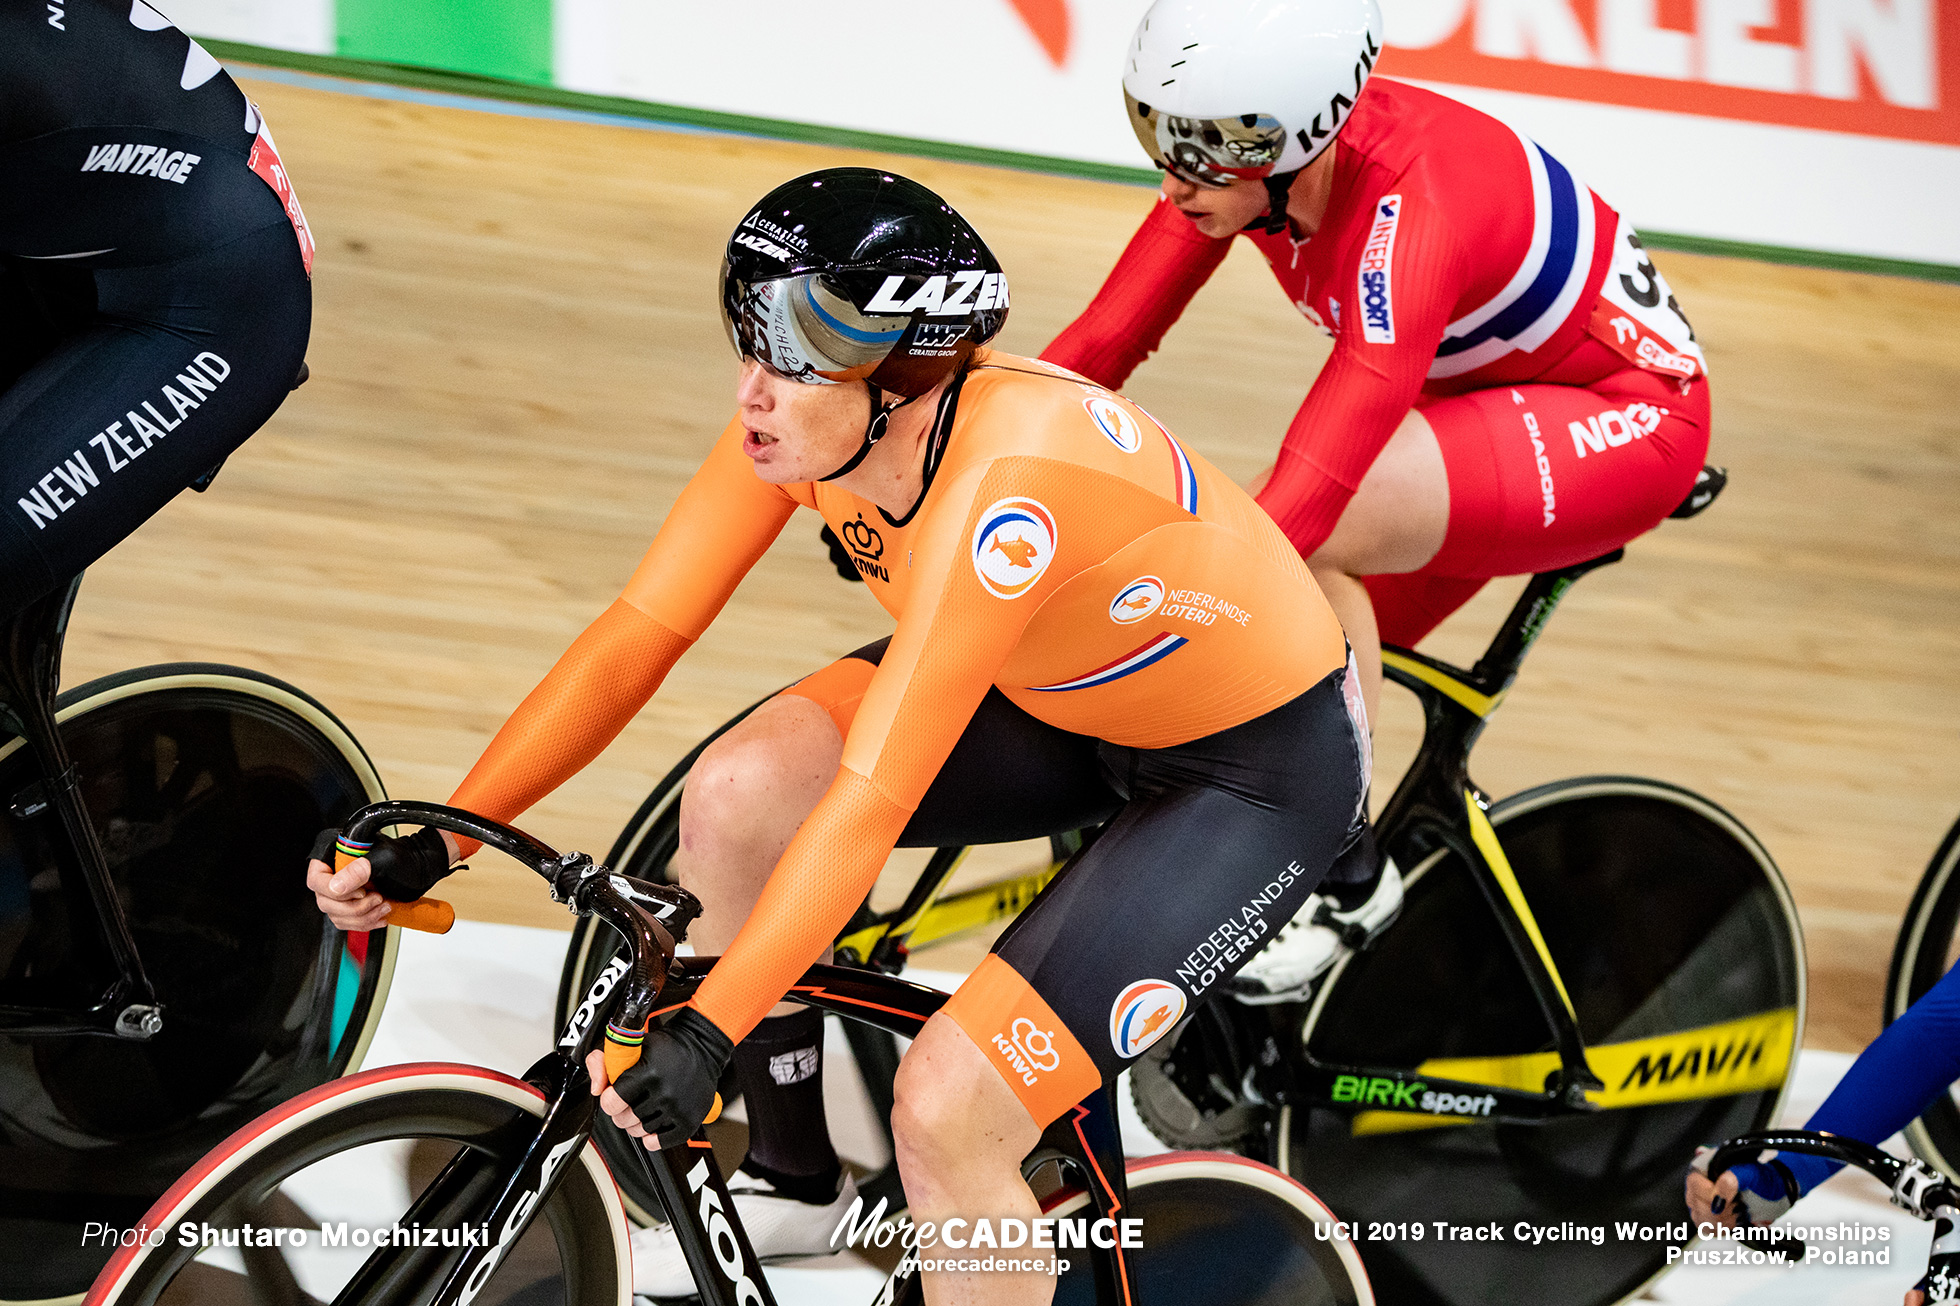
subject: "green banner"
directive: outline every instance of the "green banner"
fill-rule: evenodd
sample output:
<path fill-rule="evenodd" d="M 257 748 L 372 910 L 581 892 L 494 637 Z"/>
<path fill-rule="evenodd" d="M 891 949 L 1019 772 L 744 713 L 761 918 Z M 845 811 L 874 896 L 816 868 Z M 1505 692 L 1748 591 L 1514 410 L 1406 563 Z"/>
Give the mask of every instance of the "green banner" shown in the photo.
<path fill-rule="evenodd" d="M 451 70 L 547 85 L 552 81 L 552 0 L 339 0 L 335 6 L 338 52 L 346 57 Z"/>

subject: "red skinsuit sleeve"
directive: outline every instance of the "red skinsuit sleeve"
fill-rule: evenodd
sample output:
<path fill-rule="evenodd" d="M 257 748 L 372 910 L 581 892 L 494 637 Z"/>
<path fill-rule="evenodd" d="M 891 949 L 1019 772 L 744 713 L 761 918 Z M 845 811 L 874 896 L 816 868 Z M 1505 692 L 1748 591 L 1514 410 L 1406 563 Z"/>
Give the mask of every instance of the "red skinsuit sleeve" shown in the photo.
<path fill-rule="evenodd" d="M 1160 197 L 1090 305 L 1046 348 L 1041 357 L 1111 389 L 1120 388 L 1137 365 L 1153 351 L 1190 300 L 1226 257 L 1232 240 L 1203 237 L 1175 207 Z"/>
<path fill-rule="evenodd" d="M 969 538 L 984 507 L 1011 493 L 1037 493 L 1062 519 L 1068 508 L 1066 486 L 1027 468 L 1033 459 L 1010 458 L 969 468 L 933 490 L 941 498 L 921 525 L 914 568 L 920 579 L 853 720 L 836 780 L 790 842 L 748 920 L 693 999 L 696 1007 L 735 1042 L 744 1037 L 822 954 L 870 891 L 905 825 L 1041 603 L 1063 579 L 1061 565 L 1051 566 L 1034 588 L 1016 598 L 999 599 L 982 587 L 969 555 Z M 925 584 L 926 577 L 940 577 L 935 590 Z M 1086 521 L 1094 509 L 1076 504 Z"/>
<path fill-rule="evenodd" d="M 1453 237 L 1424 196 L 1410 193 L 1406 177 L 1401 184 L 1404 202 L 1391 259 L 1390 279 L 1394 343 L 1367 343 L 1364 338 L 1358 275 L 1365 230 L 1336 280 L 1335 298 L 1345 301 L 1344 317 L 1334 349 L 1288 428 L 1272 476 L 1256 501 L 1273 517 L 1303 557 L 1310 557 L 1327 539 L 1375 458 L 1418 398 L 1458 295 L 1464 264 Z"/>
<path fill-rule="evenodd" d="M 781 488 L 760 481 L 741 449 L 741 426 L 733 423 L 677 501 L 623 593 L 578 638 L 506 722 L 450 800 L 451 805 L 508 823 L 595 759 L 651 697 L 675 662 L 718 612 L 748 569 L 765 552 L 797 505 Z M 460 839 L 461 855 L 468 856 L 479 845 Z"/>

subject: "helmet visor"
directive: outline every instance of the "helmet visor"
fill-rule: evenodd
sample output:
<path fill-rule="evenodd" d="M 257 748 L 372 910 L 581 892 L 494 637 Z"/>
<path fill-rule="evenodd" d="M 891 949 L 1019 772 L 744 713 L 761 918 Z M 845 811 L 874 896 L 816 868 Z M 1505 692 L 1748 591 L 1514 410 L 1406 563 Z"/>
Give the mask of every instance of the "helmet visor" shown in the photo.
<path fill-rule="evenodd" d="M 1162 168 L 1188 182 L 1215 187 L 1267 177 L 1279 159 L 1286 145 L 1285 129 L 1271 115 L 1251 114 L 1214 118 L 1189 118 L 1169 115 L 1135 99 L 1125 90 L 1130 122 L 1142 147 Z"/>
<path fill-rule="evenodd" d="M 911 319 L 907 316 L 875 316 L 863 314 L 820 273 L 746 281 L 723 272 L 722 311 L 733 343 L 740 356 L 753 357 L 772 372 L 806 384 L 828 384 L 866 378 L 879 367 L 904 335 Z"/>

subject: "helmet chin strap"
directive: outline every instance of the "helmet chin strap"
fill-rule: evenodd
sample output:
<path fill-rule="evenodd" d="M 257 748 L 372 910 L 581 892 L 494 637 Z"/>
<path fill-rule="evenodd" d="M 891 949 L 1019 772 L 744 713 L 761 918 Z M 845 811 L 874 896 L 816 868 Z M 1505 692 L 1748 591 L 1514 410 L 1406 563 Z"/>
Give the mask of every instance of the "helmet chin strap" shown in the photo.
<path fill-rule="evenodd" d="M 868 380 L 865 384 L 869 394 L 871 411 L 860 447 L 845 463 L 828 475 L 818 478 L 820 482 L 833 481 L 855 470 L 887 432 L 889 419 L 892 413 L 914 401 L 918 396 L 908 397 L 888 406 L 882 404 L 883 390 Z"/>
<path fill-rule="evenodd" d="M 1289 230 L 1289 220 L 1286 212 L 1290 196 L 1290 187 L 1304 168 L 1281 174 L 1269 174 L 1264 180 L 1270 206 L 1266 213 L 1250 222 L 1244 229 L 1248 231 L 1259 230 L 1272 235 L 1288 234 Z"/>

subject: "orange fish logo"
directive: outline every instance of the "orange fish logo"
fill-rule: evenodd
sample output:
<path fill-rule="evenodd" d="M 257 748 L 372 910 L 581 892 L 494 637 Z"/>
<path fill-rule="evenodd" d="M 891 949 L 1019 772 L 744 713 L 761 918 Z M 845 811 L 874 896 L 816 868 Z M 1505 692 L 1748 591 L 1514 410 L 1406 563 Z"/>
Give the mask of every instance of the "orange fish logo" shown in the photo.
<path fill-rule="evenodd" d="M 1165 599 L 1165 586 L 1162 580 L 1152 575 L 1146 575 L 1129 582 L 1117 595 L 1110 606 L 1108 615 L 1113 623 L 1130 624 L 1140 621 L 1158 609 Z"/>
<path fill-rule="evenodd" d="M 1027 592 L 1037 583 L 1055 557 L 1058 537 L 1055 518 L 1045 506 L 1033 499 L 1018 497 L 999 500 L 978 514 L 971 541 L 973 567 L 984 588 L 997 597 L 1009 600 Z"/>
<path fill-rule="evenodd" d="M 991 546 L 991 551 L 1003 554 L 1007 559 L 1010 565 L 1021 568 L 1032 568 L 1037 548 L 1023 537 L 1005 541 L 996 535 Z"/>
<path fill-rule="evenodd" d="M 1107 395 L 1093 395 L 1083 401 L 1086 410 L 1101 433 L 1122 452 L 1134 454 L 1142 447 L 1142 434 L 1137 422 L 1123 406 Z"/>
<path fill-rule="evenodd" d="M 1157 979 L 1144 979 L 1127 986 L 1117 997 L 1111 1008 L 1110 1029 L 1112 1044 L 1117 1054 L 1126 1060 L 1135 1057 L 1157 1041 L 1174 1026 L 1185 1012 L 1186 996 L 1179 986 Z"/>

